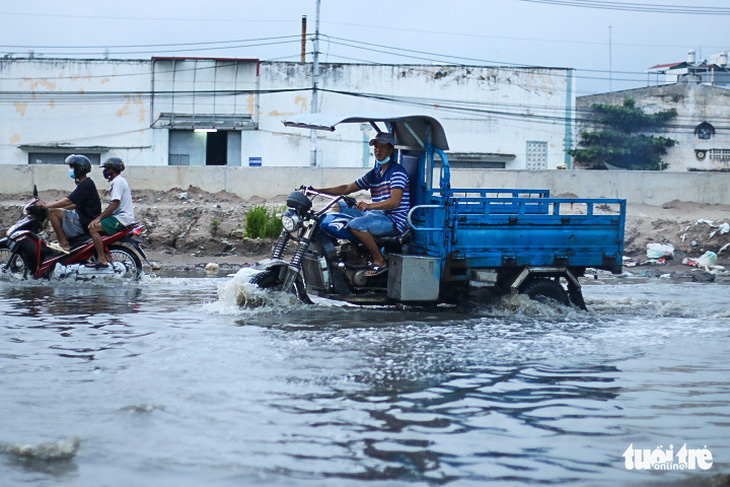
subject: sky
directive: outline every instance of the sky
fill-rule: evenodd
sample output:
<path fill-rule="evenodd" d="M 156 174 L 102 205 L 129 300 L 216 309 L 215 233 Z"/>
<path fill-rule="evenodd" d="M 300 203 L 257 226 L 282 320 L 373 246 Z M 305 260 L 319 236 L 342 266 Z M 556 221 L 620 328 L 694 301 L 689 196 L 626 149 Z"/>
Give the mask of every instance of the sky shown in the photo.
<path fill-rule="evenodd" d="M 451 0 L 447 1 L 379 0 L 366 1 L 320 0 L 320 61 L 410 64 L 452 64 L 506 66 L 543 66 L 575 69 L 577 96 L 657 84 L 657 79 L 645 72 L 651 66 L 686 60 L 688 50 L 695 49 L 699 61 L 721 51 L 730 51 L 730 4 L 725 0 Z M 110 1 L 106 0 L 26 0 L 0 3 L 0 56 L 68 57 L 146 59 L 155 56 L 206 57 L 293 61 L 300 61 L 302 16 L 307 16 L 308 33 L 314 37 L 317 0 L 145 0 Z M 311 61 L 314 47 L 312 40 L 307 40 L 307 61 Z"/>

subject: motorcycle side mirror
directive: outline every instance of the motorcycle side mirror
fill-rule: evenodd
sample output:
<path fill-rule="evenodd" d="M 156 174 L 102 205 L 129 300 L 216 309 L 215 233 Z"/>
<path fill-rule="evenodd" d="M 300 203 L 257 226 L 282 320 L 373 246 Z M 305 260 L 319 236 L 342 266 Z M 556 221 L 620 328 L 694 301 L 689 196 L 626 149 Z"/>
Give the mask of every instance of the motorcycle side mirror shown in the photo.
<path fill-rule="evenodd" d="M 37 185 L 34 184 L 33 189 L 33 197 L 37 199 L 38 198 L 38 194 Z"/>

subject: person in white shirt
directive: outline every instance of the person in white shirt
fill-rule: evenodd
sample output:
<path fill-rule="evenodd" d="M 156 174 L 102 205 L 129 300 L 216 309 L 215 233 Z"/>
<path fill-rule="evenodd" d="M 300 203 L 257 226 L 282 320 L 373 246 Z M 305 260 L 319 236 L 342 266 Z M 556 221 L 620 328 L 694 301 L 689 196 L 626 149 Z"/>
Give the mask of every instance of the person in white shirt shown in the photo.
<path fill-rule="evenodd" d="M 109 198 L 110 202 L 108 206 L 98 217 L 91 221 L 88 227 L 89 233 L 93 239 L 98 260 L 87 265 L 91 267 L 102 268 L 109 266 L 100 232 L 104 231 L 107 235 L 111 235 L 134 222 L 134 209 L 132 201 L 131 190 L 128 183 L 121 173 L 125 168 L 123 161 L 117 157 L 109 157 L 102 165 L 103 175 L 111 184 L 110 194 Z"/>

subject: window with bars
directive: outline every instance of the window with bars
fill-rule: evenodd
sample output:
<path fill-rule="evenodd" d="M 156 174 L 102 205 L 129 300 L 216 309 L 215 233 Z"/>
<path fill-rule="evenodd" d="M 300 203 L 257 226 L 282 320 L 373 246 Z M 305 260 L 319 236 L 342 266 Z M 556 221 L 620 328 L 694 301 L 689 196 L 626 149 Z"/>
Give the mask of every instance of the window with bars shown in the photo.
<path fill-rule="evenodd" d="M 710 160 L 717 161 L 721 161 L 725 162 L 730 161 L 730 149 L 709 149 L 709 156 Z"/>
<path fill-rule="evenodd" d="M 526 152 L 526 168 L 529 170 L 542 170 L 547 169 L 547 153 L 548 143 L 545 141 L 527 141 Z"/>

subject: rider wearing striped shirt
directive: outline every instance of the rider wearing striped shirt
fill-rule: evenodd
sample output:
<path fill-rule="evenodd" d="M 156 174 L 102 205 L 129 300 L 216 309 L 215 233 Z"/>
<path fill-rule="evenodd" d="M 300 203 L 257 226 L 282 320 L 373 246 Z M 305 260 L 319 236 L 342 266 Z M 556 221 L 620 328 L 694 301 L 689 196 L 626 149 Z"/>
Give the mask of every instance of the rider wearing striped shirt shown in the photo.
<path fill-rule="evenodd" d="M 410 207 L 409 184 L 407 171 L 393 160 L 395 139 L 392 134 L 382 132 L 369 142 L 374 149 L 375 167 L 355 182 L 330 188 L 318 189 L 317 191 L 334 195 L 345 195 L 362 190 L 370 190 L 372 203 L 359 202 L 356 209 L 342 208 L 341 211 L 354 217 L 348 224 L 349 228 L 371 254 L 372 263 L 365 275 L 374 276 L 387 272 L 387 264 L 374 238 L 376 236 L 384 236 L 397 235 L 406 230 L 407 218 Z"/>

